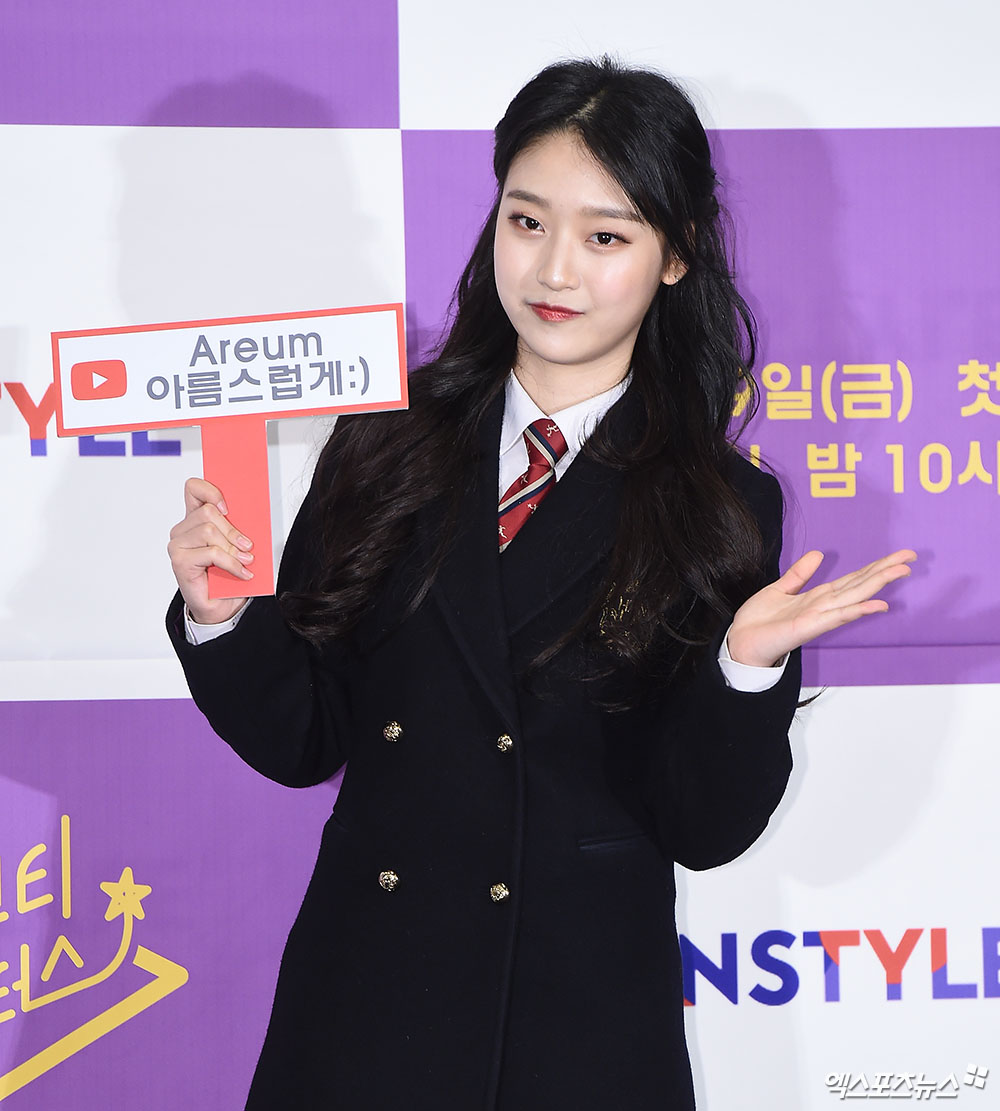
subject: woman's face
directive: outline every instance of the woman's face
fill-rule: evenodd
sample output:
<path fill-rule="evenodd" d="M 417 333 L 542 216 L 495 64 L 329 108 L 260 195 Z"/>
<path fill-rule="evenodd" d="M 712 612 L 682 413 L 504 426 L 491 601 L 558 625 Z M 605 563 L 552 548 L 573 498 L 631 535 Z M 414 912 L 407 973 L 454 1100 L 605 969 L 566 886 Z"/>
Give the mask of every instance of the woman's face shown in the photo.
<path fill-rule="evenodd" d="M 575 136 L 563 133 L 549 136 L 522 151 L 513 161 L 503 188 L 494 243 L 495 277 L 499 298 L 518 335 L 517 376 L 547 388 L 565 388 L 571 375 L 580 399 L 606 390 L 625 377 L 640 324 L 661 282 L 674 283 L 683 273 L 682 265 L 667 260 L 663 236 L 644 221 L 621 189 Z"/>

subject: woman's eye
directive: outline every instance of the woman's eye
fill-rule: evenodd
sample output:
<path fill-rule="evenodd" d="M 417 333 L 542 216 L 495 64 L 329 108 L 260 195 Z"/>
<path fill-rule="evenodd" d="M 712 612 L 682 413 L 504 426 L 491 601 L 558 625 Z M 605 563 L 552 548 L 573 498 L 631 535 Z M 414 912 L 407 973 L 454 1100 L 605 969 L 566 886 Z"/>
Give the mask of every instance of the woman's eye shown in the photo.
<path fill-rule="evenodd" d="M 616 242 L 625 242 L 622 238 L 614 233 L 606 232 L 597 232 L 593 238 L 602 246 L 609 246 Z"/>
<path fill-rule="evenodd" d="M 529 231 L 537 231 L 541 226 L 539 221 L 532 217 L 522 214 L 516 214 L 511 218 L 514 222 Z"/>

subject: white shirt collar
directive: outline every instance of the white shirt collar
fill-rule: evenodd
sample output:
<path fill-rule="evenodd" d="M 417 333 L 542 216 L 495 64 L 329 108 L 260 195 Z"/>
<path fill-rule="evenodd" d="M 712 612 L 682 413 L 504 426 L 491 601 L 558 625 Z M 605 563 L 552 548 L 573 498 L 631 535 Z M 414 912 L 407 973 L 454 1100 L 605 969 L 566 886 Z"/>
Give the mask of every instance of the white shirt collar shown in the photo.
<path fill-rule="evenodd" d="M 572 459 L 609 409 L 624 394 L 630 379 L 629 375 L 607 391 L 551 414 L 544 413 L 531 398 L 511 370 L 506 382 L 504 413 L 499 448 L 502 455 L 521 440 L 524 430 L 534 421 L 548 417 L 557 423 L 567 443 L 567 456 Z"/>

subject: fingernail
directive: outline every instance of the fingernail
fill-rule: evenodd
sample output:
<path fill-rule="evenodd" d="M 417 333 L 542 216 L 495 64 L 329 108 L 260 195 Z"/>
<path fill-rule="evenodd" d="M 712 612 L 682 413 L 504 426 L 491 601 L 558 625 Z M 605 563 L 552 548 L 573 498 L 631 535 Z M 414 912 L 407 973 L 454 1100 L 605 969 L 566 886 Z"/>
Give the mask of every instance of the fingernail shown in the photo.
<path fill-rule="evenodd" d="M 253 544 L 251 540 L 245 536 L 239 535 L 235 541 L 236 546 L 246 551 L 252 548 Z"/>
<path fill-rule="evenodd" d="M 252 572 L 245 568 L 242 568 L 242 575 L 244 579 L 252 579 L 254 576 Z"/>
<path fill-rule="evenodd" d="M 240 560 L 243 564 L 253 561 L 255 557 L 252 553 L 238 552 L 236 554 L 236 558 Z"/>
<path fill-rule="evenodd" d="M 228 508 L 224 500 L 220 500 L 217 504 L 217 507 L 223 515 L 228 515 Z"/>

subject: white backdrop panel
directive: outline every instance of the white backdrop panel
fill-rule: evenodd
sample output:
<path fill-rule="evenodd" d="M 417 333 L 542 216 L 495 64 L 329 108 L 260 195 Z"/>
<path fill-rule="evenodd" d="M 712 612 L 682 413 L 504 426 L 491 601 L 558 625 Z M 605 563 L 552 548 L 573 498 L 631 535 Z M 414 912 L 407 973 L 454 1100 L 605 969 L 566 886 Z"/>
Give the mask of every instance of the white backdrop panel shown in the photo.
<path fill-rule="evenodd" d="M 37 403 L 52 377 L 49 333 L 57 330 L 282 312 L 405 300 L 401 142 L 397 130 L 110 128 L 2 127 L 0 238 L 6 252 L 0 280 L 0 382 L 20 382 Z M 159 697 L 187 694 L 162 629 L 162 613 L 174 587 L 164 549 L 169 528 L 182 514 L 182 481 L 201 470 L 197 430 L 157 433 L 155 439 L 181 441 L 180 455 L 134 457 L 126 435 L 123 456 L 81 457 L 76 440 L 57 440 L 50 421 L 46 456 L 30 456 L 26 423 L 4 387 L 0 402 L 0 519 L 18 524 L 0 548 L 0 698 Z M 303 492 L 304 473 L 327 426 L 306 418 L 270 426 L 276 545 L 281 543 Z"/>
<path fill-rule="evenodd" d="M 995 793 L 1000 776 L 1000 747 L 996 742 L 1000 686 L 833 688 L 800 713 L 792 738 L 795 767 L 790 787 L 765 836 L 742 858 L 718 871 L 680 874 L 678 928 L 718 965 L 723 932 L 738 935 L 739 995 L 735 1005 L 699 976 L 696 1005 L 686 1011 L 700 1103 L 708 1111 L 743 1108 L 800 1111 L 833 1107 L 837 1099 L 824 1085 L 830 1073 L 921 1072 L 941 1083 L 954 1071 L 961 1086 L 960 1107 L 995 1108 L 1000 1075 L 996 1038 L 1000 998 L 984 996 L 983 929 L 1000 927 L 1000 910 L 991 878 L 1000 829 Z M 778 980 L 755 965 L 750 955 L 753 939 L 766 930 L 784 930 L 797 938 L 788 950 L 772 951 L 796 970 L 800 981 L 796 995 L 781 1005 L 763 1005 L 747 995 L 758 982 L 773 990 Z M 885 973 L 862 931 L 878 929 L 894 947 L 908 928 L 923 931 L 902 973 L 902 999 L 887 1001 Z M 861 931 L 860 945 L 841 950 L 839 1002 L 825 1001 L 822 949 L 803 947 L 803 933 L 824 930 Z M 932 998 L 930 929 L 947 930 L 949 981 L 975 985 L 975 998 Z M 962 1084 L 970 1061 L 998 1072 L 982 1093 Z"/>
<path fill-rule="evenodd" d="M 978 0 L 959 0 L 945 8 L 931 0 L 846 0 L 841 4 L 796 5 L 784 0 L 765 0 L 751 5 L 735 0 L 703 4 L 622 0 L 610 7 L 604 0 L 577 0 L 572 5 L 513 0 L 500 6 L 470 5 L 460 0 L 401 0 L 399 7 L 401 122 L 404 129 L 491 129 L 520 85 L 545 65 L 561 57 L 616 52 L 629 61 L 659 68 L 686 81 L 703 110 L 706 126 L 724 128 L 971 126 L 1000 124 L 1000 73 L 995 63 L 995 46 L 1000 37 L 1000 7 Z"/>

